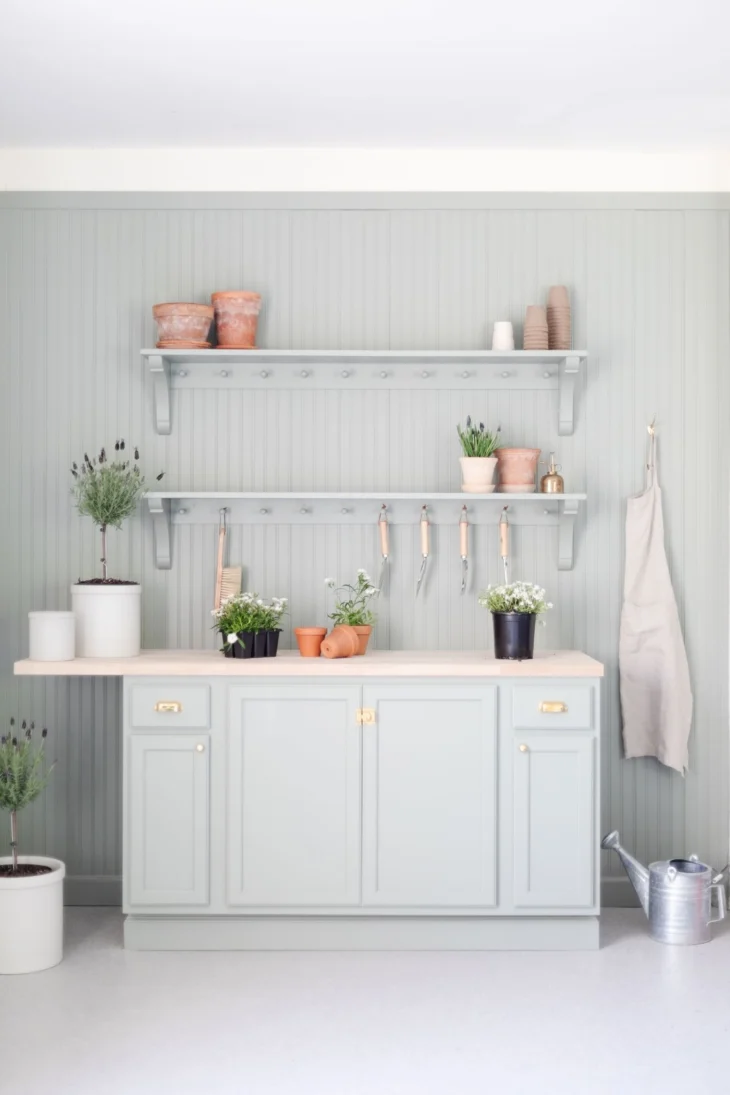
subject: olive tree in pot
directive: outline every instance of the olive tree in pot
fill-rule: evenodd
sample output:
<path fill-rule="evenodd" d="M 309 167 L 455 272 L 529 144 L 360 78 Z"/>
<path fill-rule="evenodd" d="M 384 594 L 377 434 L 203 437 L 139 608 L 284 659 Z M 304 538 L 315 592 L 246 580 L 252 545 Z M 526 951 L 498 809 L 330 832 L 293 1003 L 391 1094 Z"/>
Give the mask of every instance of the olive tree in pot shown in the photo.
<path fill-rule="evenodd" d="M 80 466 L 74 462 L 71 471 L 73 478 L 72 492 L 80 515 L 91 517 L 101 534 L 101 577 L 78 581 L 71 589 L 73 610 L 76 618 L 76 655 L 82 657 L 131 657 L 139 654 L 141 639 L 141 586 L 135 582 L 109 577 L 107 559 L 107 532 L 109 527 L 120 529 L 123 521 L 134 512 L 145 488 L 145 480 L 139 466 L 139 451 L 135 447 L 133 460 L 125 456 L 125 441 L 115 442 L 115 459 L 110 461 L 104 447 L 92 461 L 86 453 Z"/>
<path fill-rule="evenodd" d="M 47 732 L 44 728 L 38 745 L 33 740 L 34 723 L 23 721 L 18 731 L 12 718 L 9 733 L 0 737 L 0 809 L 8 812 L 10 821 L 11 855 L 0 859 L 0 974 L 30 973 L 56 966 L 62 959 L 63 925 L 63 883 L 65 867 L 62 861 L 46 856 L 20 856 L 18 850 L 18 814 L 40 795 L 48 782 L 52 770 L 45 767 L 44 744 Z"/>
<path fill-rule="evenodd" d="M 527 660 L 533 659 L 536 621 L 540 615 L 553 607 L 551 603 L 546 601 L 544 589 L 532 583 L 519 581 L 501 585 L 491 585 L 479 595 L 478 603 L 492 613 L 494 630 L 494 646 L 496 659 Z"/>

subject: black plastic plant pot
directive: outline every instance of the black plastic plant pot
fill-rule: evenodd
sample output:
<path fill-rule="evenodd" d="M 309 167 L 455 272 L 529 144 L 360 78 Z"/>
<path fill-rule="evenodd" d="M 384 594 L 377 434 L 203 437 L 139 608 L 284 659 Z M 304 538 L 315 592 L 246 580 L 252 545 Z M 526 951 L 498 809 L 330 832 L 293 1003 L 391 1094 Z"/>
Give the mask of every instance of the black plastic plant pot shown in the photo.
<path fill-rule="evenodd" d="M 266 656 L 267 650 L 267 631 L 259 631 L 254 634 L 253 639 L 253 658 L 261 658 Z"/>
<path fill-rule="evenodd" d="M 247 631 L 238 632 L 238 639 L 230 647 L 233 657 L 239 659 L 246 659 L 254 656 L 254 633 Z"/>
<path fill-rule="evenodd" d="M 266 657 L 275 657 L 278 649 L 279 637 L 281 633 L 281 629 L 274 629 L 266 631 Z"/>
<path fill-rule="evenodd" d="M 505 613 L 493 612 L 493 617 L 495 657 L 499 659 L 514 660 L 529 660 L 533 659 L 536 618 L 536 613 Z"/>

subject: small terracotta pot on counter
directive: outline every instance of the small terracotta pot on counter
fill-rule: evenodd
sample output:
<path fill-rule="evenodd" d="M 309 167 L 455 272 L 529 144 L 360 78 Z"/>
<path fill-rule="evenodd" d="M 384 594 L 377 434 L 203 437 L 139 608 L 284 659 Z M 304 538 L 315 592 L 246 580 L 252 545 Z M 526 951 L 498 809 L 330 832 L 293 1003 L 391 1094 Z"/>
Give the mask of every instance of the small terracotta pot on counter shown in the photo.
<path fill-rule="evenodd" d="M 350 657 L 359 653 L 360 640 L 355 628 L 348 625 L 337 625 L 323 641 L 321 645 L 321 653 L 328 658 L 339 658 Z"/>
<path fill-rule="evenodd" d="M 210 345 L 207 339 L 215 311 L 211 305 L 183 302 L 160 303 L 153 307 L 153 315 L 158 327 L 158 345 L 162 344 L 170 348 L 204 348 Z"/>
<path fill-rule="evenodd" d="M 257 293 L 245 291 L 225 291 L 213 293 L 211 298 L 215 312 L 217 338 L 219 347 L 233 349 L 255 349 L 258 316 L 261 308 L 261 296 Z"/>
<path fill-rule="evenodd" d="M 499 483 L 499 492 L 506 493 L 531 493 L 536 491 L 536 480 L 537 466 L 541 450 L 536 448 L 499 448 L 497 452 Z"/>
<path fill-rule="evenodd" d="M 372 633 L 372 625 L 353 625 L 353 629 L 356 633 L 358 637 L 358 649 L 356 652 L 357 655 L 365 655 L 366 653 L 370 637 Z"/>
<path fill-rule="evenodd" d="M 328 630 L 323 627 L 299 627 L 294 629 L 294 633 L 297 641 L 301 657 L 320 657 L 322 642 Z"/>

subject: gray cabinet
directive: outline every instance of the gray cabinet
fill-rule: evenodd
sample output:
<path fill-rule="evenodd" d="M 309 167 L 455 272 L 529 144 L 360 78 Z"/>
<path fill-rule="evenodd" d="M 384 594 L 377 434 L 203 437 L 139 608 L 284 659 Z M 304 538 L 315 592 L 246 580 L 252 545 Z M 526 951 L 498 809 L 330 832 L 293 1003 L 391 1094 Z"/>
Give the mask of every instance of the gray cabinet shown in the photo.
<path fill-rule="evenodd" d="M 358 686 L 312 686 L 306 684 L 230 687 L 227 754 L 227 902 L 233 906 L 340 906 L 360 903 L 360 728 L 356 717 L 361 691 Z"/>
<path fill-rule="evenodd" d="M 594 870 L 597 836 L 595 822 L 595 738 L 586 731 L 544 731 L 516 732 L 513 743 L 513 868 L 514 903 L 516 908 L 589 908 L 595 904 Z"/>
<path fill-rule="evenodd" d="M 191 733 L 132 733 L 127 744 L 128 773 L 126 795 L 127 834 L 125 881 L 126 903 L 130 906 L 205 906 L 209 900 L 209 772 L 210 740 L 208 732 Z"/>
<path fill-rule="evenodd" d="M 365 711 L 372 710 L 374 721 L 363 728 L 363 904 L 371 906 L 490 907 L 496 904 L 496 750 L 495 687 L 468 685 L 366 685 L 363 691 Z"/>

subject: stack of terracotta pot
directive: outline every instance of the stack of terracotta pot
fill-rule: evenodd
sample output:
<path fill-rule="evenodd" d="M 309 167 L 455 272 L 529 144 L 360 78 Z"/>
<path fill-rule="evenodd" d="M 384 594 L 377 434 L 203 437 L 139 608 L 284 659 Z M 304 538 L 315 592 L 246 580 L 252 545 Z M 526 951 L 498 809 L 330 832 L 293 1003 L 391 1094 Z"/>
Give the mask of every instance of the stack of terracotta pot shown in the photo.
<path fill-rule="evenodd" d="M 210 328 L 214 315 L 214 308 L 209 305 L 188 302 L 159 303 L 153 307 L 153 315 L 158 327 L 157 348 L 180 349 L 207 349 L 212 344 L 208 340 Z"/>
<path fill-rule="evenodd" d="M 225 291 L 212 294 L 212 305 L 184 302 L 156 304 L 153 308 L 153 314 L 158 326 L 158 348 L 179 349 L 206 349 L 210 347 L 209 332 L 214 316 L 216 324 L 217 344 L 220 349 L 255 349 L 258 316 L 261 308 L 261 296 L 257 293 L 245 291 Z"/>
<path fill-rule="evenodd" d="M 548 294 L 547 317 L 549 340 L 549 350 L 569 350 L 572 346 L 570 298 L 566 286 L 551 286 Z"/>
<path fill-rule="evenodd" d="M 539 305 L 527 305 L 522 347 L 526 350 L 540 351 L 549 349 L 549 332 L 546 308 Z"/>

